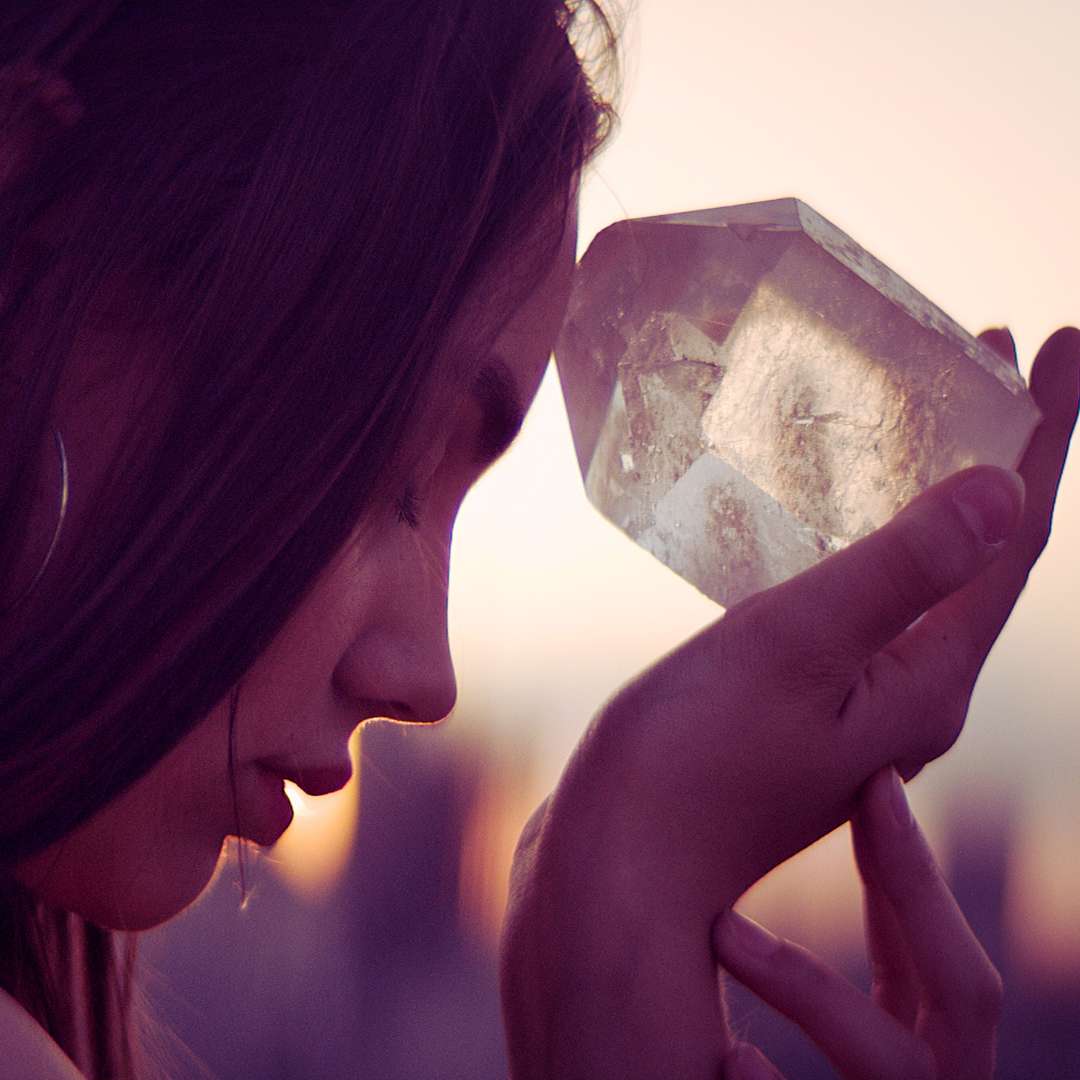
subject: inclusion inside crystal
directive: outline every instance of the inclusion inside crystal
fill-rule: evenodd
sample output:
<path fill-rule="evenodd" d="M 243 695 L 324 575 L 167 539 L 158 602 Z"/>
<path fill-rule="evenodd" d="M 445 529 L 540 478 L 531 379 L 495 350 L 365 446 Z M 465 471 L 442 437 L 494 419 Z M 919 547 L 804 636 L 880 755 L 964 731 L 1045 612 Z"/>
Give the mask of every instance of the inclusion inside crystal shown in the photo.
<path fill-rule="evenodd" d="M 1015 467 L 1041 417 L 1018 371 L 800 200 L 786 199 L 619 223 L 599 233 L 578 267 L 556 358 L 577 454 L 589 498 L 606 516 L 667 565 L 725 607 L 784 580 L 883 524 L 912 497 L 951 473 L 978 462 Z"/>

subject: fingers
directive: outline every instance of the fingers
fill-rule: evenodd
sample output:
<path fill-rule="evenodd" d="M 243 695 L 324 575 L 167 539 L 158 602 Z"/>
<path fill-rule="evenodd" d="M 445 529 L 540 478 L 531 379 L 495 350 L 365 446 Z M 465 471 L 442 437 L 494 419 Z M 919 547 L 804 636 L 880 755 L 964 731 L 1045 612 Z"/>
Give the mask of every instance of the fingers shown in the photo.
<path fill-rule="evenodd" d="M 1001 542 L 1017 529 L 1023 506 L 1023 483 L 1016 474 L 991 466 L 975 466 L 947 478 L 918 496 L 882 528 L 768 592 L 768 608 L 785 612 L 780 624 L 788 647 L 780 650 L 797 673 L 802 668 L 816 684 L 829 683 L 846 691 L 871 658 L 933 606 L 975 578 L 1002 552 Z M 764 602 L 750 612 L 751 617 L 765 609 Z"/>
<path fill-rule="evenodd" d="M 919 979 L 906 944 L 902 928 L 887 898 L 867 867 L 860 865 L 860 872 L 864 880 L 863 900 L 867 950 L 872 976 L 871 997 L 878 1005 L 909 1029 L 914 1028 L 918 1014 L 920 995 Z"/>
<path fill-rule="evenodd" d="M 929 1080 L 937 1075 L 927 1046 L 843 977 L 800 946 L 778 939 L 754 922 L 730 910 L 718 919 L 714 932 L 714 944 L 719 963 L 767 1003 L 799 1025 L 849 1080 Z"/>
<path fill-rule="evenodd" d="M 1072 434 L 1076 424 L 1080 391 L 1080 328 L 1064 327 L 1055 332 L 1039 350 L 1032 369 L 1031 392 L 1044 415 L 1044 420 L 1036 432 L 1020 467 L 1028 492 L 1028 503 L 1015 555 L 1030 563 L 1042 549 L 1050 528 L 1060 478 L 1063 471 Z"/>
<path fill-rule="evenodd" d="M 745 1042 L 738 1042 L 726 1053 L 720 1080 L 784 1080 L 783 1074 L 755 1047 Z"/>
<path fill-rule="evenodd" d="M 969 692 L 986 657 L 1006 621 L 1049 534 L 1058 486 L 1067 456 L 1080 399 L 1080 330 L 1065 328 L 1053 334 L 1038 352 L 1032 372 L 1031 391 L 1044 416 L 1018 469 L 1026 490 L 1024 510 L 1014 536 L 997 560 L 978 579 L 947 598 L 916 625 L 891 644 L 870 675 L 883 699 L 895 701 L 904 691 L 891 683 L 894 675 L 905 683 L 907 697 L 918 694 L 908 717 L 897 716 L 897 723 L 908 723 L 911 716 L 933 717 L 944 715 L 960 693 Z M 948 744 L 947 738 L 933 752 L 940 753 Z"/>
<path fill-rule="evenodd" d="M 919 996 L 917 1027 L 934 1054 L 940 1074 L 961 1080 L 992 1077 L 997 1026 L 1002 998 L 1001 979 L 971 929 L 939 871 L 931 851 L 910 811 L 895 769 L 881 770 L 865 785 L 852 824 L 857 863 L 875 916 L 867 925 L 876 995 L 886 1008 L 910 1022 L 913 996 Z"/>
<path fill-rule="evenodd" d="M 1016 535 L 994 575 L 1000 584 L 1011 583 L 1015 595 L 1022 587 L 1030 568 L 1044 547 L 1051 527 L 1056 496 L 1076 421 L 1080 394 L 1080 330 L 1066 327 L 1055 332 L 1039 350 L 1032 369 L 1031 393 L 1043 413 L 1043 420 L 1036 431 L 1018 470 L 1024 481 L 1026 492 L 1025 512 Z"/>
<path fill-rule="evenodd" d="M 946 692 L 959 698 L 958 684 L 971 684 L 1003 625 L 1048 535 L 1057 488 L 1077 414 L 1080 330 L 1065 327 L 1050 337 L 1040 350 L 1032 370 L 1031 391 L 1044 417 L 1016 474 L 984 465 L 955 474 L 921 494 L 880 530 L 765 594 L 754 612 L 782 609 L 785 650 L 795 679 L 805 667 L 819 689 L 847 689 L 869 660 L 891 642 L 890 655 L 876 676 L 902 675 L 925 699 L 912 704 L 925 714 L 933 710 L 925 694 Z M 983 339 L 1009 356 L 1013 349 L 1010 333 L 990 330 Z M 897 639 L 924 614 L 908 638 Z"/>
<path fill-rule="evenodd" d="M 1006 327 L 985 330 L 978 335 L 979 339 L 993 348 L 1014 366 L 1018 368 L 1018 362 L 1016 345 L 1010 330 Z"/>
<path fill-rule="evenodd" d="M 732 910 L 719 917 L 714 928 L 714 946 L 719 963 L 764 1000 L 800 1026 L 848 1080 L 948 1077 L 952 1080 L 988 1080 L 993 1075 L 997 1027 L 1001 1001 L 1001 980 L 958 908 L 911 813 L 894 768 L 879 771 L 863 788 L 852 826 L 858 864 L 868 899 L 868 934 L 874 977 L 874 1002 L 806 950 L 782 940 Z M 760 1076 L 772 1076 L 763 1060 L 737 1046 L 731 1053 L 740 1068 L 758 1068 Z M 726 1063 L 730 1075 L 741 1075 Z"/>

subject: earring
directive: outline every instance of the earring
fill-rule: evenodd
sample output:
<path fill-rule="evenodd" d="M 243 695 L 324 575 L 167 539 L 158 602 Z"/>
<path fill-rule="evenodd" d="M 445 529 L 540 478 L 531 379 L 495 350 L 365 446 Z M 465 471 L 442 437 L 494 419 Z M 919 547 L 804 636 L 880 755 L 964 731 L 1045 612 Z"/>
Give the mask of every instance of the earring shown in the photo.
<path fill-rule="evenodd" d="M 54 435 L 60 466 L 60 480 L 59 503 L 57 519 L 47 552 L 33 579 L 28 586 L 12 603 L 0 608 L 0 612 L 6 613 L 21 604 L 33 591 L 44 574 L 57 546 L 66 515 L 69 493 L 69 473 L 65 447 L 62 437 L 58 429 L 54 429 Z"/>

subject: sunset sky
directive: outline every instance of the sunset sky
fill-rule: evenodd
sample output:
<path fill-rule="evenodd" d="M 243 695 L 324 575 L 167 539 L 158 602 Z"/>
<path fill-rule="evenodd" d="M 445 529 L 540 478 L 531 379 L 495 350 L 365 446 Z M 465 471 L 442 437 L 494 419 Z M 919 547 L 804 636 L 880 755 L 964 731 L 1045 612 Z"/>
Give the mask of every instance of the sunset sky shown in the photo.
<path fill-rule="evenodd" d="M 708 0 L 641 0 L 626 37 L 626 84 L 620 132 L 588 180 L 581 202 L 579 255 L 599 229 L 617 219 L 796 195 L 848 233 L 972 332 L 1006 323 L 1013 329 L 1025 374 L 1040 342 L 1060 325 L 1080 323 L 1080 63 L 1080 4 L 1036 0 L 1024 6 L 992 0 L 977 5 L 916 0 L 903 6 L 829 0 L 810 5 L 767 0 L 737 5 Z M 507 812 L 521 818 L 551 785 L 591 713 L 621 682 L 722 612 L 604 521 L 586 501 L 553 368 L 516 446 L 469 496 L 458 523 L 451 583 L 451 628 L 461 690 L 453 738 L 490 747 L 516 765 Z M 1080 965 L 1080 879 L 1070 868 L 1080 847 L 1080 568 L 1080 461 L 1073 462 L 1062 486 L 1054 538 L 980 681 L 966 732 L 953 752 L 912 784 L 912 803 L 933 837 L 943 834 L 946 809 L 967 791 L 1009 800 L 1022 850 L 1014 916 L 1029 932 L 1032 963 Z M 843 932 L 856 900 L 845 836 L 837 834 L 757 889 L 748 904 L 774 926 L 809 941 Z"/>

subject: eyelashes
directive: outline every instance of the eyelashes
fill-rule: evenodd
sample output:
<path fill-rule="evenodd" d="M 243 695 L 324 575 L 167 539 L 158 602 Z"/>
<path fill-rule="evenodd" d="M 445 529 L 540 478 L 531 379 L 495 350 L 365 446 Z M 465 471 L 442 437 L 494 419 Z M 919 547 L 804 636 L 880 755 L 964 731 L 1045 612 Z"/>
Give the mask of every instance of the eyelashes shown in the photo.
<path fill-rule="evenodd" d="M 405 486 L 404 490 L 396 502 L 397 518 L 398 522 L 407 526 L 411 529 L 418 529 L 420 524 L 420 514 L 422 507 L 422 501 L 415 488 L 410 484 Z"/>

